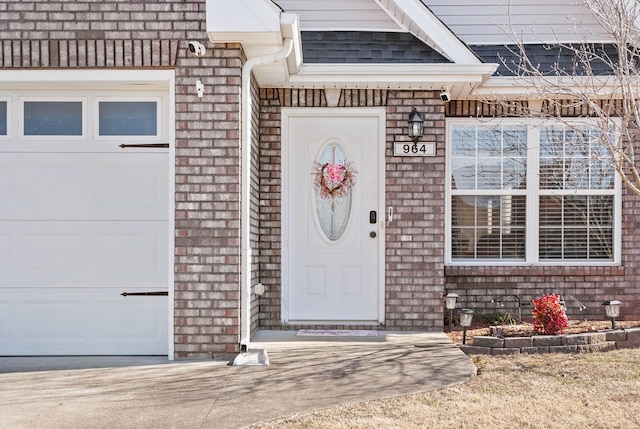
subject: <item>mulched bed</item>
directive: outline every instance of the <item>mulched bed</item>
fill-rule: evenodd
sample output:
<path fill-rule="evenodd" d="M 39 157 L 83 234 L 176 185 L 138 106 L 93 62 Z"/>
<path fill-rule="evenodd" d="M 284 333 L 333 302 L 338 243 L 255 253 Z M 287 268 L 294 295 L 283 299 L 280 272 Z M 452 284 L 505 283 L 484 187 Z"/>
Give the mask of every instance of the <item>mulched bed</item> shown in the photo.
<path fill-rule="evenodd" d="M 593 320 L 582 321 L 570 320 L 568 329 L 563 332 L 565 334 L 573 334 L 602 331 L 611 329 L 611 321 Z M 524 322 L 517 324 L 498 325 L 502 330 L 502 337 L 514 337 L 538 335 L 543 335 L 543 333 L 533 332 L 533 323 Z M 490 336 L 490 325 L 482 322 L 475 322 L 467 331 L 466 344 L 473 344 L 473 336 Z M 461 326 L 455 326 L 453 332 L 448 332 L 448 326 L 445 326 L 445 331 L 450 338 L 458 345 L 462 344 L 462 340 L 463 332 Z M 619 329 L 640 327 L 640 321 L 616 321 L 616 328 Z"/>

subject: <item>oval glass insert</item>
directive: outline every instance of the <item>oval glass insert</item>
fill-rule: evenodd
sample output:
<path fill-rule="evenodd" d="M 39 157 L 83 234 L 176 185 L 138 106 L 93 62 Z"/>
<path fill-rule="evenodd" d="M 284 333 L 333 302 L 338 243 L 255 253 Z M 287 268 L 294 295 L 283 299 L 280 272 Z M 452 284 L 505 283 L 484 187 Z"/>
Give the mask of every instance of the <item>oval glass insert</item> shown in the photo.
<path fill-rule="evenodd" d="M 351 171 L 352 165 L 343 147 L 338 143 L 332 142 L 323 149 L 316 163 L 316 179 L 314 184 L 315 208 L 318 223 L 322 231 L 329 241 L 337 241 L 345 233 L 350 218 L 353 198 L 353 188 L 355 177 L 355 171 Z"/>

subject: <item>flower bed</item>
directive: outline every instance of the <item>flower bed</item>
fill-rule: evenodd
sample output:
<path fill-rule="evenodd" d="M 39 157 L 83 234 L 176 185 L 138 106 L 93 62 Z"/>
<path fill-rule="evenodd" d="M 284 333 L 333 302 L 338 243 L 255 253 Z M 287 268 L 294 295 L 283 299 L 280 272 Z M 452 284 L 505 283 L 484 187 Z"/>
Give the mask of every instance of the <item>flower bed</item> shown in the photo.
<path fill-rule="evenodd" d="M 468 354 L 494 354 L 541 353 L 557 352 L 570 353 L 604 351 L 619 348 L 640 348 L 640 321 L 624 321 L 616 323 L 620 329 L 610 330 L 611 322 L 601 321 L 587 321 L 581 322 L 571 321 L 565 334 L 553 335 L 544 335 L 534 332 L 532 324 L 507 325 L 487 327 L 476 327 L 467 331 L 467 345 L 461 345 L 461 349 Z M 461 344 L 463 336 L 459 330 L 448 334 L 456 343 Z"/>

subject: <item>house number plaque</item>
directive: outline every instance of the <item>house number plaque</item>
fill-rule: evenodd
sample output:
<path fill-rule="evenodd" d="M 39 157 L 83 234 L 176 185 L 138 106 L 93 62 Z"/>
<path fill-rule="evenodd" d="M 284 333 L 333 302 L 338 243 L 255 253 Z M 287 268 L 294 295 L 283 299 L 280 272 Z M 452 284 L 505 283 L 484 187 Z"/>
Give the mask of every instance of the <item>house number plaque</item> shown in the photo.
<path fill-rule="evenodd" d="M 394 142 L 394 156 L 436 156 L 436 146 L 434 142 L 429 142 L 421 143 L 423 142 L 413 143 L 402 143 Z"/>

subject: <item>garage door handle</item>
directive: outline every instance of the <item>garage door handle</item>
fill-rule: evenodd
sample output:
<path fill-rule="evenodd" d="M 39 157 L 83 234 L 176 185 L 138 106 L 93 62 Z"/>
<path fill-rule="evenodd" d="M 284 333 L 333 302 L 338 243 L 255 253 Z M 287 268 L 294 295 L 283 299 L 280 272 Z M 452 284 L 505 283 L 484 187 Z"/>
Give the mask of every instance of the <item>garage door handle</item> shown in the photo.
<path fill-rule="evenodd" d="M 124 148 L 169 148 L 169 144 L 167 143 L 159 143 L 155 144 L 123 144 L 119 145 L 119 147 Z"/>
<path fill-rule="evenodd" d="M 120 295 L 124 297 L 131 296 L 168 296 L 168 291 L 159 291 L 157 292 L 124 292 Z"/>

